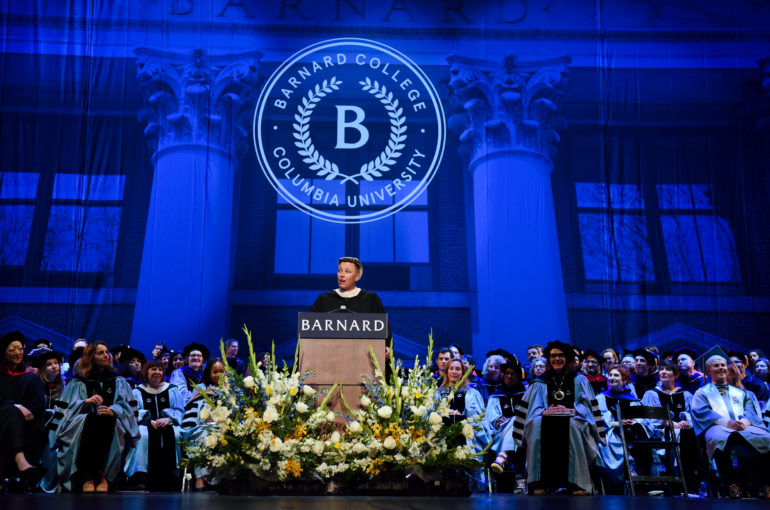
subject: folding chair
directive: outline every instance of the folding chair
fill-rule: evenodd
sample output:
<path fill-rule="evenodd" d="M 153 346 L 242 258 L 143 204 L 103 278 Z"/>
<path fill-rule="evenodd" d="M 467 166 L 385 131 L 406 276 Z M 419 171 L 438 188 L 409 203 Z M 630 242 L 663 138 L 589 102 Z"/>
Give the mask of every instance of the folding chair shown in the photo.
<path fill-rule="evenodd" d="M 642 483 L 677 483 L 682 485 L 683 494 L 687 494 L 686 483 L 682 472 L 679 445 L 672 426 L 670 411 L 668 407 L 646 406 L 630 406 L 623 409 L 618 405 L 618 422 L 627 419 L 639 419 L 658 420 L 662 423 L 663 431 L 663 440 L 645 439 L 631 441 L 627 440 L 623 425 L 619 427 L 623 444 L 625 464 L 632 496 L 636 496 L 635 484 Z M 638 475 L 631 470 L 629 453 L 636 449 L 656 450 L 661 449 L 666 450 L 665 460 L 666 470 L 666 475 Z M 676 459 L 677 470 L 674 469 L 673 458 Z"/>

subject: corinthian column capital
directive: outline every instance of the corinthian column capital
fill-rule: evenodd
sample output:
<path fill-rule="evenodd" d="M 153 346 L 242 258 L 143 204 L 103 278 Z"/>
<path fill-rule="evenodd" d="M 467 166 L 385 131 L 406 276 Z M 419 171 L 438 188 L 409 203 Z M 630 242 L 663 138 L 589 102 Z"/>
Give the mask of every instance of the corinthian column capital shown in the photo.
<path fill-rule="evenodd" d="M 177 145 L 188 144 L 212 146 L 233 155 L 247 148 L 248 127 L 251 123 L 252 107 L 256 100 L 257 86 L 259 82 L 258 69 L 262 54 L 256 51 L 231 55 L 213 56 L 198 48 L 187 53 L 176 53 L 143 48 L 135 50 L 137 57 L 137 79 L 143 91 L 147 105 L 138 115 L 140 121 L 146 123 L 145 134 L 157 139 L 157 151 Z"/>
<path fill-rule="evenodd" d="M 565 121 L 558 113 L 567 85 L 569 56 L 539 61 L 519 62 L 515 56 L 508 56 L 498 63 L 455 55 L 448 58 L 451 74 L 450 85 L 456 98 L 462 107 L 460 112 L 450 117 L 449 124 L 453 130 L 460 133 L 460 141 L 470 145 L 471 161 L 499 150 L 522 149 L 535 152 L 550 159 L 555 153 L 555 145 L 560 139 L 558 131 L 565 126 Z"/>

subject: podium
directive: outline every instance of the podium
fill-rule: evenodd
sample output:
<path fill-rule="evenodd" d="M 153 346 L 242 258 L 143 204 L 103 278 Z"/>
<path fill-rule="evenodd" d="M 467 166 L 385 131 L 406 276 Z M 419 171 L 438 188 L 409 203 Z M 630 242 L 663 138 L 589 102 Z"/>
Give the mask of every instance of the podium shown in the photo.
<path fill-rule="evenodd" d="M 362 373 L 374 377 L 374 366 L 369 355 L 369 345 L 373 349 L 384 375 L 385 369 L 385 352 L 388 333 L 388 321 L 387 314 L 352 313 L 348 312 L 324 313 L 300 312 L 298 316 L 299 358 L 299 370 L 303 373 L 311 368 L 315 373 L 305 381 L 316 389 L 328 389 L 339 381 L 346 401 L 353 410 L 357 410 L 360 406 L 359 398 L 363 393 Z M 329 402 L 329 407 L 335 411 L 344 411 L 340 397 L 334 396 Z"/>

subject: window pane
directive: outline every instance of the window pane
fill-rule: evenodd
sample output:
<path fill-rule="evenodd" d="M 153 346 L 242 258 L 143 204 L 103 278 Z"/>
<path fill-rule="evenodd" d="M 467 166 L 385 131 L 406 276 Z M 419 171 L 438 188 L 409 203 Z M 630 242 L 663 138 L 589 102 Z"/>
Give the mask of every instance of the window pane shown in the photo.
<path fill-rule="evenodd" d="M 639 185 L 627 184 L 609 184 L 610 200 L 608 204 L 607 190 L 609 189 L 605 183 L 576 183 L 576 191 L 578 207 L 600 207 L 604 208 L 611 207 L 614 209 L 643 209 L 644 203 Z"/>
<path fill-rule="evenodd" d="M 613 247 L 610 235 L 609 221 L 606 214 L 592 213 L 579 213 L 579 219 L 585 276 L 588 280 L 617 280 L 617 271 Z"/>
<path fill-rule="evenodd" d="M 578 207 L 607 207 L 608 202 L 607 195 L 607 189 L 604 183 L 576 183 L 577 203 Z"/>
<path fill-rule="evenodd" d="M 692 190 L 694 199 L 694 204 L 696 209 L 712 209 L 711 191 L 711 187 L 708 185 L 691 185 Z"/>
<path fill-rule="evenodd" d="M 310 273 L 332 274 L 336 273 L 338 258 L 345 255 L 345 231 L 346 225 L 329 222 L 313 218 L 311 221 L 311 253 Z"/>
<path fill-rule="evenodd" d="M 661 215 L 661 224 L 671 281 L 706 281 L 700 256 L 700 251 L 698 243 L 698 235 L 693 216 L 689 215 Z"/>
<path fill-rule="evenodd" d="M 360 240 L 360 251 L 361 259 L 370 262 L 381 262 L 392 263 L 394 260 L 393 216 L 389 216 L 376 221 L 364 223 L 359 226 Z"/>
<path fill-rule="evenodd" d="M 657 185 L 657 191 L 660 209 L 692 209 L 693 207 L 690 185 L 676 185 L 666 184 L 664 185 Z"/>
<path fill-rule="evenodd" d="M 619 266 L 619 277 L 621 281 L 654 281 L 654 274 L 651 253 L 644 216 L 636 214 L 624 214 L 613 216 L 615 243 L 617 254 L 617 262 Z"/>
<path fill-rule="evenodd" d="M 88 176 L 81 174 L 57 174 L 55 178 L 53 194 L 53 199 L 85 199 L 85 197 L 88 181 Z"/>
<path fill-rule="evenodd" d="M 395 213 L 395 224 L 396 262 L 421 263 L 429 263 L 429 248 L 428 215 L 427 211 L 407 211 Z"/>
<path fill-rule="evenodd" d="M 37 189 L 38 173 L 10 172 L 2 172 L 0 175 L 0 198 L 16 199 L 35 198 Z"/>
<path fill-rule="evenodd" d="M 309 264 L 309 238 L 310 216 L 298 210 L 277 210 L 276 215 L 275 260 L 275 273 L 307 273 Z"/>
<path fill-rule="evenodd" d="M 727 221 L 721 217 L 699 215 L 696 219 L 699 232 L 708 282 L 739 282 L 741 278 L 733 234 Z"/>
<path fill-rule="evenodd" d="M 90 182 L 88 200 L 113 200 L 117 201 L 122 200 L 123 196 L 125 179 L 125 175 L 118 175 L 113 174 L 109 175 L 95 175 L 91 177 Z"/>
<path fill-rule="evenodd" d="M 121 211 L 120 207 L 53 206 L 51 209 L 41 265 L 41 270 L 58 271 L 108 271 L 114 266 Z"/>
<path fill-rule="evenodd" d="M 6 205 L 0 207 L 0 266 L 6 266 L 23 265 L 25 259 L 34 211 L 34 206 Z"/>

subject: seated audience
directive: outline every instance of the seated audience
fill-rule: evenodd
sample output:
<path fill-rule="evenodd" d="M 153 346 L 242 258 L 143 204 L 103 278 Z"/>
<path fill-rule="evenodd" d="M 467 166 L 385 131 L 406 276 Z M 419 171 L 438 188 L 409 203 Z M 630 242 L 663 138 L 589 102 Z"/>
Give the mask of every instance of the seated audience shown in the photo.
<path fill-rule="evenodd" d="M 505 362 L 505 358 L 498 354 L 493 354 L 486 359 L 482 372 L 482 379 L 478 389 L 484 401 L 486 403 L 491 395 L 498 391 L 502 383 L 502 376 L 501 367 Z"/>
<path fill-rule="evenodd" d="M 582 359 L 582 373 L 586 378 L 590 384 L 595 395 L 597 395 L 604 391 L 608 388 L 607 378 L 601 372 L 601 363 L 602 357 L 594 351 L 590 350 L 586 350 L 583 354 Z"/>
<path fill-rule="evenodd" d="M 734 351 L 729 351 L 730 361 L 736 366 L 741 384 L 744 389 L 753 393 L 758 400 L 761 409 L 767 401 L 769 396 L 768 387 L 766 383 L 748 373 L 746 369 L 748 362 L 748 357 L 740 352 Z"/>

